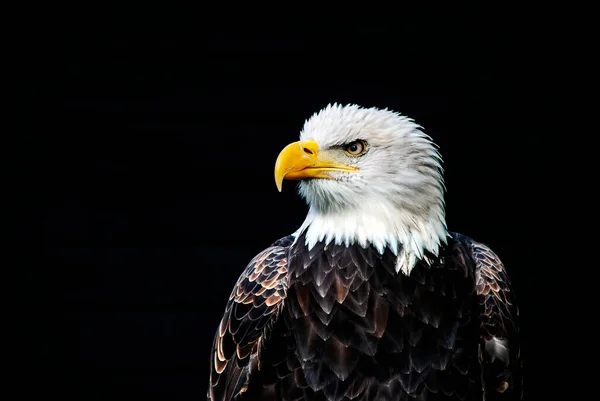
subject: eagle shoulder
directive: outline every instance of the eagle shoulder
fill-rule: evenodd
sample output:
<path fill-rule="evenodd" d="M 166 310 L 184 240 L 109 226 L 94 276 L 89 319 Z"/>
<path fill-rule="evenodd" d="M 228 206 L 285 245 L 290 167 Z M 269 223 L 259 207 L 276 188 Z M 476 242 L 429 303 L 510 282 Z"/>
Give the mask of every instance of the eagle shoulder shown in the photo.
<path fill-rule="evenodd" d="M 226 305 L 224 314 L 219 325 L 212 344 L 209 387 L 207 395 L 209 400 L 229 401 L 247 390 L 249 373 L 260 366 L 261 343 L 268 338 L 270 331 L 278 317 L 281 307 L 286 296 L 287 249 L 294 239 L 289 236 L 279 240 L 253 258 L 237 281 Z"/>
<path fill-rule="evenodd" d="M 478 310 L 480 343 L 479 348 L 479 360 L 482 371 L 483 389 L 488 400 L 510 400 L 522 398 L 522 363 L 519 327 L 519 311 L 514 291 L 511 285 L 509 276 L 503 263 L 496 253 L 488 246 L 461 235 L 453 233 L 454 238 L 466 245 L 474 264 L 474 279 L 476 303 Z"/>

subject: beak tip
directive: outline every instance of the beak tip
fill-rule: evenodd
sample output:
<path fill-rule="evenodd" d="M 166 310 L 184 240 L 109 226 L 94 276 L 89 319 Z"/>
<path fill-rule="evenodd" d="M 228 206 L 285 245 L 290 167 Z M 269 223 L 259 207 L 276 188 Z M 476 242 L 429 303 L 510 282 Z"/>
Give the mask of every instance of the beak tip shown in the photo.
<path fill-rule="evenodd" d="M 279 179 L 277 176 L 276 181 L 276 185 L 278 192 L 282 192 L 282 184 L 283 178 Z"/>

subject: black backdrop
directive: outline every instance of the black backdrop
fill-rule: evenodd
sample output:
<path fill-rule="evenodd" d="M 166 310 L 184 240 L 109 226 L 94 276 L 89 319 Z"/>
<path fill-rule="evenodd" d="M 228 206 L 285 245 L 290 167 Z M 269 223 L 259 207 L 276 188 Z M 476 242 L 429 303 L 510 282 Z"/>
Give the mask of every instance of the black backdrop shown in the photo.
<path fill-rule="evenodd" d="M 31 85 L 23 86 L 21 95 L 35 112 L 27 119 L 24 150 L 14 169 L 20 173 L 23 217 L 17 234 L 30 244 L 20 251 L 25 282 L 16 299 L 26 312 L 18 331 L 27 343 L 14 370 L 25 379 L 21 394 L 52 394 L 68 400 L 192 400 L 205 398 L 211 341 L 231 288 L 248 261 L 271 242 L 297 229 L 307 210 L 291 183 L 285 181 L 283 193 L 277 193 L 272 175 L 277 152 L 297 137 L 305 119 L 332 101 L 391 108 L 414 118 L 438 143 L 446 164 L 448 227 L 491 245 L 504 260 L 519 295 L 526 341 L 528 392 L 538 399 L 555 391 L 546 385 L 544 352 L 551 340 L 535 337 L 552 311 L 541 307 L 537 256 L 531 252 L 536 225 L 543 218 L 537 207 L 542 188 L 534 178 L 541 161 L 532 150 L 540 135 L 527 129 L 531 111 L 522 106 L 537 102 L 536 94 L 524 92 L 520 75 L 526 70 L 516 43 L 489 31 L 480 43 L 467 36 L 449 39 L 443 33 L 408 36 L 391 33 L 369 40 L 340 40 L 324 46 L 320 39 L 272 40 L 215 39 L 209 35 L 186 32 L 154 35 L 153 26 L 145 24 L 142 32 L 87 29 L 81 21 L 61 37 L 38 35 L 28 49 L 30 57 L 23 67 Z"/>

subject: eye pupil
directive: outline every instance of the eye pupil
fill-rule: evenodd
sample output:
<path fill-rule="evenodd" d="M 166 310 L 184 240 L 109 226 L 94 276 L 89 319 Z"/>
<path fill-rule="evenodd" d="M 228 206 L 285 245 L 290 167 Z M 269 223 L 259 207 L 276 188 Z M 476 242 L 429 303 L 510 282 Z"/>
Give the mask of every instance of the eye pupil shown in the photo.
<path fill-rule="evenodd" d="M 357 151 L 358 147 L 356 144 L 352 144 L 350 148 L 353 152 Z"/>

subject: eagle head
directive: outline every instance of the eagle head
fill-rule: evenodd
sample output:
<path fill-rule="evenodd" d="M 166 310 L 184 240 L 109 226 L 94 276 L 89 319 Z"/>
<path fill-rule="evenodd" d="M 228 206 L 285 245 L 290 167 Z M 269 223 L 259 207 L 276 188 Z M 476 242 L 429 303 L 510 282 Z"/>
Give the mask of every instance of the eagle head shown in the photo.
<path fill-rule="evenodd" d="M 300 180 L 299 191 L 309 204 L 309 211 L 306 219 L 296 234 L 304 233 L 307 246 L 311 248 L 320 241 L 347 245 L 374 246 L 381 254 L 387 248 L 398 255 L 397 270 L 409 274 L 416 262 L 425 257 L 425 250 L 437 256 L 441 242 L 446 242 L 447 232 L 445 220 L 442 159 L 434 143 L 412 119 L 387 109 L 365 108 L 355 105 L 342 106 L 334 103 L 316 113 L 306 121 L 300 135 L 300 141 L 290 144 L 281 151 L 275 165 L 275 179 L 277 187 L 281 191 L 283 179 Z"/>

